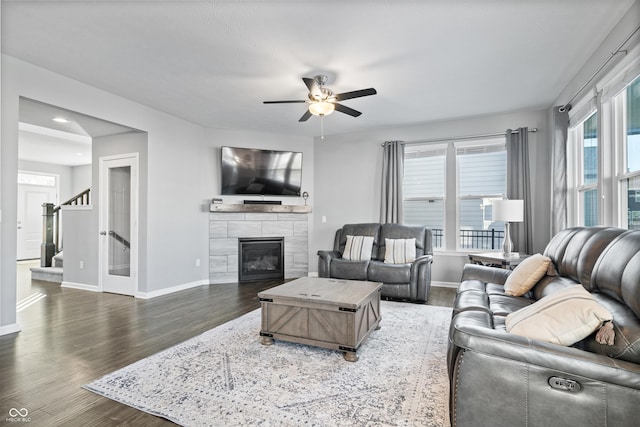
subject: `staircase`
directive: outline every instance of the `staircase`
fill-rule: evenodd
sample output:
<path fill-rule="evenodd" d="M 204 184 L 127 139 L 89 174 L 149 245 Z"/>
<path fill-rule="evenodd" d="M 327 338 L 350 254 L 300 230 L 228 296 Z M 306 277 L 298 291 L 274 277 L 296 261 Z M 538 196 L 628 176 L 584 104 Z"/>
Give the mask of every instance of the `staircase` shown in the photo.
<path fill-rule="evenodd" d="M 58 206 L 55 206 L 51 203 L 44 203 L 43 208 L 43 245 L 41 253 L 41 260 L 40 267 L 34 267 L 30 269 L 32 280 L 39 280 L 61 284 L 63 280 L 63 267 L 62 234 L 60 219 L 61 207 L 65 205 L 89 205 L 91 201 L 90 196 L 90 189 L 86 189 Z"/>
<path fill-rule="evenodd" d="M 63 252 L 59 252 L 59 253 L 52 257 L 52 267 L 34 267 L 30 268 L 32 280 L 38 280 L 56 283 L 61 284 L 63 280 Z"/>

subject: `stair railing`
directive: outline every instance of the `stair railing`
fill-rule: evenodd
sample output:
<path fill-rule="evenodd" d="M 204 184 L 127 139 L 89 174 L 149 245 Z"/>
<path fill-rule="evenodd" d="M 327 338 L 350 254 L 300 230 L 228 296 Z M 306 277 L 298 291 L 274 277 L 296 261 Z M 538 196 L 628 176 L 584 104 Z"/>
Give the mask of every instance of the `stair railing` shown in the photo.
<path fill-rule="evenodd" d="M 40 263 L 41 267 L 51 267 L 53 256 L 62 250 L 62 237 L 60 223 L 60 214 L 62 206 L 71 205 L 89 205 L 91 201 L 90 198 L 90 187 L 57 206 L 52 203 L 43 203 L 43 242 L 41 246 L 41 252 Z"/>

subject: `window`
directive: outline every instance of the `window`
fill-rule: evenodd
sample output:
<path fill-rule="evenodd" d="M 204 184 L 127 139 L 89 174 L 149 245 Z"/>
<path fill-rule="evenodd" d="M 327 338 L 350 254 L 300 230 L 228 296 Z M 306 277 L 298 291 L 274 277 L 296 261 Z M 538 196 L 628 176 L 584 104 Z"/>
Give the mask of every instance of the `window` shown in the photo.
<path fill-rule="evenodd" d="M 488 141 L 479 147 L 477 141 L 473 142 L 474 145 L 458 144 L 456 150 L 458 185 L 459 240 L 459 249 L 497 249 L 501 247 L 504 224 L 500 222 L 492 223 L 492 202 L 496 199 L 502 199 L 506 193 L 506 153 L 504 139 Z"/>
<path fill-rule="evenodd" d="M 578 167 L 580 174 L 578 180 L 579 210 L 579 214 L 581 218 L 581 225 L 590 226 L 598 225 L 598 138 L 597 125 L 598 117 L 597 113 L 593 113 L 589 118 L 582 123 L 578 132 L 578 139 L 580 146 L 579 150 Z"/>
<path fill-rule="evenodd" d="M 497 249 L 501 247 L 503 235 L 503 223 L 493 223 L 491 209 L 493 200 L 497 198 L 502 199 L 506 193 L 506 154 L 504 137 L 499 138 L 459 141 L 431 144 L 410 144 L 405 147 L 404 180 L 404 223 L 413 224 L 423 224 L 432 229 L 434 248 L 451 250 L 464 249 Z"/>
<path fill-rule="evenodd" d="M 616 121 L 623 124 L 621 135 L 622 154 L 621 159 L 622 166 L 619 176 L 619 186 L 621 193 L 620 201 L 621 211 L 621 224 L 630 229 L 640 229 L 640 77 L 637 77 L 614 101 L 614 105 Z"/>
<path fill-rule="evenodd" d="M 433 247 L 438 248 L 443 248 L 445 217 L 445 193 L 446 145 L 434 145 L 426 146 L 410 145 L 405 147 L 403 196 L 404 200 L 403 206 L 404 216 L 403 222 L 409 224 L 424 224 L 432 230 L 433 236 Z"/>
<path fill-rule="evenodd" d="M 614 70 L 595 86 L 595 94 L 583 99 L 569 113 L 571 125 L 567 147 L 568 215 L 568 226 L 579 225 L 591 226 L 599 224 L 640 230 L 640 60 L 638 55 L 640 51 L 636 50 L 636 56 L 629 54 L 630 62 Z"/>
<path fill-rule="evenodd" d="M 56 177 L 54 176 L 34 173 L 24 172 L 19 171 L 17 177 L 17 184 L 25 184 L 37 186 L 54 187 L 56 186 Z"/>

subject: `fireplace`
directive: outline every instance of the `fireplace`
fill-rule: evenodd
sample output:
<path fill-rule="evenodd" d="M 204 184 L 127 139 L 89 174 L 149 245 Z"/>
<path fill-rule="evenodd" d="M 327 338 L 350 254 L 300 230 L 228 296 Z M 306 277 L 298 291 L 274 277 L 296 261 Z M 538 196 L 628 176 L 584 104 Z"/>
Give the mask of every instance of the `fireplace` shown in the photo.
<path fill-rule="evenodd" d="M 270 280 L 284 280 L 284 237 L 263 237 L 261 238 L 239 238 L 238 241 L 238 280 L 240 283 L 253 281 Z"/>

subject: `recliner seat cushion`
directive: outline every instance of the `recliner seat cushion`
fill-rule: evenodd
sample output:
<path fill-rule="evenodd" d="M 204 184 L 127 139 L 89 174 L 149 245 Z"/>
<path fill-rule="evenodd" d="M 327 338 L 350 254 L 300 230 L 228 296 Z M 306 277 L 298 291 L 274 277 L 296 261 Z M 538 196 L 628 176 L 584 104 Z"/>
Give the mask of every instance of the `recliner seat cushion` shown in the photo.
<path fill-rule="evenodd" d="M 395 284 L 404 283 L 409 283 L 411 275 L 411 264 L 390 264 L 379 261 L 371 261 L 368 268 L 368 276 L 370 281 L 382 282 L 387 284 L 391 283 Z"/>
<path fill-rule="evenodd" d="M 370 261 L 353 261 L 339 258 L 333 260 L 330 265 L 331 277 L 342 279 L 357 280 L 367 280 L 367 274 L 368 266 Z"/>

